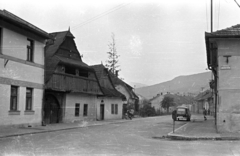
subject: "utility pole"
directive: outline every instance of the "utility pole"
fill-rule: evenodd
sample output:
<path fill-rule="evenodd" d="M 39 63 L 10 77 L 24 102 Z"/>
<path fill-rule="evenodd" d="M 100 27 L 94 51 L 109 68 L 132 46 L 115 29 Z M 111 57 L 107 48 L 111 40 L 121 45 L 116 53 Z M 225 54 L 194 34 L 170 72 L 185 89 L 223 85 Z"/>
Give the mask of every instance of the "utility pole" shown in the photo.
<path fill-rule="evenodd" d="M 211 0 L 211 34 L 213 31 L 213 7 L 212 6 L 213 0 Z"/>

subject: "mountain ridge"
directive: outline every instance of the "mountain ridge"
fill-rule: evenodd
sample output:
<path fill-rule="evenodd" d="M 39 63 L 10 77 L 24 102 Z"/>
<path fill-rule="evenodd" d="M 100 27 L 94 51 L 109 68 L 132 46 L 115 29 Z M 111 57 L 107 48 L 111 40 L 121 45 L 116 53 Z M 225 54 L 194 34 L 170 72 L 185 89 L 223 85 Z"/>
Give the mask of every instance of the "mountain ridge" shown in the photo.
<path fill-rule="evenodd" d="M 211 72 L 202 72 L 204 73 L 200 73 L 189 75 L 184 75 L 178 76 L 174 78 L 171 80 L 156 84 L 149 86 L 138 88 L 135 89 L 136 93 L 141 95 L 147 98 L 151 98 L 156 95 L 160 93 L 168 93 L 166 92 L 185 94 L 196 94 L 200 92 L 201 90 L 205 90 L 209 88 L 209 82 L 211 78 Z"/>

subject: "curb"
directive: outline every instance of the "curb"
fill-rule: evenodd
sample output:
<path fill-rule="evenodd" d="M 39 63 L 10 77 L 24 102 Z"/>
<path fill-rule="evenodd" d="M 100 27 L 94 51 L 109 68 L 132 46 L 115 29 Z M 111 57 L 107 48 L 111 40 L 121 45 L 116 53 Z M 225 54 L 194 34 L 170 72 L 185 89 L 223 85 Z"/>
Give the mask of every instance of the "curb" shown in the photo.
<path fill-rule="evenodd" d="M 213 137 L 199 136 L 201 137 L 194 136 L 190 136 L 178 134 L 174 134 L 173 131 L 169 133 L 168 133 L 166 137 L 167 138 L 171 139 L 172 140 L 184 140 L 188 141 L 201 140 L 212 140 L 225 141 L 229 140 L 230 141 L 235 141 L 240 140 L 240 137 L 231 137 L 223 136 L 217 137 Z M 186 123 L 186 124 L 176 129 L 175 132 L 183 128 L 189 124 L 191 123 Z"/>
<path fill-rule="evenodd" d="M 62 131 L 74 129 L 83 128 L 90 127 L 99 126 L 111 124 L 115 124 L 127 122 L 127 119 L 125 122 L 125 120 L 123 121 L 114 122 L 102 123 L 89 125 L 83 126 L 72 127 L 62 128 L 50 130 L 45 130 L 33 132 L 21 133 L 16 134 L 12 134 L 0 136 L 0 139 L 14 137 L 22 136 L 26 135 L 37 134 L 51 132 Z M 128 120 L 131 121 L 133 120 Z"/>

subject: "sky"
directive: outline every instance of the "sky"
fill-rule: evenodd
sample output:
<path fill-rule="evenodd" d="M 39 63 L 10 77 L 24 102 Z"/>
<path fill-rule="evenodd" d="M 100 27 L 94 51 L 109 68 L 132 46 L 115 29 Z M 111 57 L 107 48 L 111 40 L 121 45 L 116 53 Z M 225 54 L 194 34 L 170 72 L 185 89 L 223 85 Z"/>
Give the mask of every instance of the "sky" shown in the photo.
<path fill-rule="evenodd" d="M 101 64 L 105 64 L 108 57 L 107 53 L 109 50 L 108 45 L 111 41 L 111 34 L 114 33 L 116 42 L 117 53 L 120 55 L 119 60 L 120 70 L 119 75 L 126 82 L 131 84 L 133 82 L 147 85 L 151 85 L 171 80 L 175 77 L 182 75 L 190 75 L 207 71 L 206 52 L 205 41 L 204 36 L 205 32 L 210 32 L 210 0 L 146 0 L 121 0 L 111 1 L 103 0 L 99 1 L 95 0 L 59 0 L 55 1 L 45 0 L 38 1 L 28 0 L 0 0 L 0 9 L 5 9 L 49 33 L 54 32 L 70 30 L 75 37 L 75 42 L 84 62 L 90 65 Z M 236 4 L 234 0 L 213 0 L 213 31 L 227 28 L 240 23 L 240 7 Z"/>

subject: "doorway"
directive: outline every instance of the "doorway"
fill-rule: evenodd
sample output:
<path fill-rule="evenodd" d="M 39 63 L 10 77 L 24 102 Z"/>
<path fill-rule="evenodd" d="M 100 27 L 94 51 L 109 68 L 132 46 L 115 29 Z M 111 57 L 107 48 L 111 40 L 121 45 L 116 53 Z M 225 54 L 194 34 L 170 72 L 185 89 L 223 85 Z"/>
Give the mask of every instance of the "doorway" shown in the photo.
<path fill-rule="evenodd" d="M 51 95 L 47 95 L 45 99 L 44 112 L 44 120 L 46 124 L 59 123 L 60 119 L 60 106 L 58 102 L 58 101 L 55 96 Z"/>
<path fill-rule="evenodd" d="M 100 120 L 104 120 L 104 104 L 100 104 Z"/>

